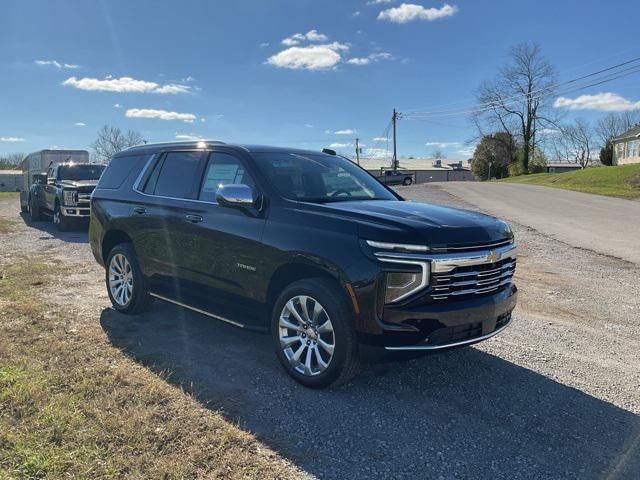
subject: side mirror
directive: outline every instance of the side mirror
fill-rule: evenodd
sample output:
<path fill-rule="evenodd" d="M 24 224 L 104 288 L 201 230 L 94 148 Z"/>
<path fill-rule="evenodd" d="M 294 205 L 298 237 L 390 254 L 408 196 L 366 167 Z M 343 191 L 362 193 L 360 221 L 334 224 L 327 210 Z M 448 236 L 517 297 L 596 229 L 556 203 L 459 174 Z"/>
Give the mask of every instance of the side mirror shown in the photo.
<path fill-rule="evenodd" d="M 43 174 L 38 174 L 34 176 L 34 183 L 41 184 L 47 184 L 47 177 L 46 173 L 41 173 Z"/>
<path fill-rule="evenodd" d="M 255 201 L 252 189 L 248 186 L 243 184 L 232 184 L 220 186 L 217 190 L 215 197 L 216 202 L 222 205 L 231 207 L 250 208 L 255 206 Z"/>

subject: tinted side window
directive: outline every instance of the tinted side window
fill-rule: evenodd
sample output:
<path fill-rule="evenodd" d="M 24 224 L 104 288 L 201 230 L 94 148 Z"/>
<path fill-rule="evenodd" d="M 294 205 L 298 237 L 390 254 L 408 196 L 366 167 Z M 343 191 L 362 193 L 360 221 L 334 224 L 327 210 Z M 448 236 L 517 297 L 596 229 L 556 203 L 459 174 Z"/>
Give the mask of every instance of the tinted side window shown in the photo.
<path fill-rule="evenodd" d="M 199 164 L 202 154 L 199 152 L 170 152 L 165 157 L 160 170 L 154 191 L 155 195 L 179 198 L 190 198 L 198 172 Z"/>
<path fill-rule="evenodd" d="M 253 189 L 255 185 L 253 180 L 240 161 L 235 157 L 229 154 L 215 152 L 210 155 L 203 179 L 200 191 L 199 199 L 207 201 L 215 201 L 215 192 L 220 186 L 232 184 L 244 184 L 249 186 Z"/>
<path fill-rule="evenodd" d="M 148 154 L 145 155 L 113 157 L 110 162 L 102 174 L 98 184 L 98 188 L 107 189 L 118 189 L 133 171 L 139 172 L 149 158 Z"/>

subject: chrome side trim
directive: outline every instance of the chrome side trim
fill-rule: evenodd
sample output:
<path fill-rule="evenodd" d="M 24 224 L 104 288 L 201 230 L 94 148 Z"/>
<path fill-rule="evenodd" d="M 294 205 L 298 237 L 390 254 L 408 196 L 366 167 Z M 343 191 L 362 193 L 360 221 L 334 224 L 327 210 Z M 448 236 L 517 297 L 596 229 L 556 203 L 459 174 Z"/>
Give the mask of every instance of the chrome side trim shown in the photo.
<path fill-rule="evenodd" d="M 500 333 L 511 324 L 512 320 L 511 318 L 506 324 L 491 333 L 475 338 L 462 341 L 439 345 L 417 345 L 411 346 L 389 347 L 385 347 L 385 350 L 392 351 L 408 351 L 431 350 L 436 350 L 476 343 L 488 339 Z"/>
<path fill-rule="evenodd" d="M 421 282 L 419 286 L 406 293 L 395 299 L 390 303 L 396 303 L 421 290 L 427 286 L 429 282 L 429 263 L 424 261 L 420 261 L 379 257 L 379 260 L 384 262 L 400 264 L 406 264 L 417 265 L 421 267 Z"/>
<path fill-rule="evenodd" d="M 204 315 L 230 324 L 240 328 L 245 328 L 245 325 L 223 317 L 213 314 L 209 312 L 189 305 L 178 301 L 173 299 L 168 298 L 152 292 L 149 292 L 151 296 L 167 302 L 172 303 L 179 306 L 196 312 Z"/>

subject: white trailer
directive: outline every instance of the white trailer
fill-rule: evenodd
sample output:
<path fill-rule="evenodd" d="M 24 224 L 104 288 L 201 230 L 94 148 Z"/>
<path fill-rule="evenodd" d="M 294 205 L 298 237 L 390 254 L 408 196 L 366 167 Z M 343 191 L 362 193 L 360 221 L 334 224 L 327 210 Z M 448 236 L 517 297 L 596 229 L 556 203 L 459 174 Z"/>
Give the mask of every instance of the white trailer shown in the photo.
<path fill-rule="evenodd" d="M 52 165 L 66 162 L 89 163 L 89 153 L 85 150 L 68 150 L 46 149 L 31 153 L 24 158 L 21 164 L 22 178 L 20 195 L 21 211 L 27 211 L 29 203 L 29 193 L 34 181 L 34 176 L 39 174 L 46 173 L 48 168 Z"/>

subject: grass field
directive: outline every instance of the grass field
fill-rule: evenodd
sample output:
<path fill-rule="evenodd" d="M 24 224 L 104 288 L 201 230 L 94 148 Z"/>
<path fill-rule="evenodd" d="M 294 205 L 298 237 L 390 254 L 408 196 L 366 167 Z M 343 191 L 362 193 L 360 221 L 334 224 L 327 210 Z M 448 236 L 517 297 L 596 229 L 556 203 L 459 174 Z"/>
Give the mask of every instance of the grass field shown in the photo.
<path fill-rule="evenodd" d="M 59 287 L 59 269 L 68 267 L 58 260 L 42 255 L 28 257 L 14 256 L 9 263 L 0 263 L 0 479 L 125 478 L 129 479 L 238 478 L 301 478 L 301 473 L 295 467 L 222 416 L 198 403 L 189 393 L 168 383 L 162 375 L 157 375 L 139 365 L 107 342 L 97 322 L 89 321 L 71 308 L 62 308 L 46 300 L 47 291 Z"/>
<path fill-rule="evenodd" d="M 513 177 L 501 180 L 507 182 L 522 183 L 540 185 L 596 194 L 632 199 L 640 197 L 640 164 L 610 167 L 589 168 L 572 172 L 551 174 L 546 173 Z"/>
<path fill-rule="evenodd" d="M 19 192 L 0 192 L 0 199 L 12 198 L 17 197 L 19 196 Z"/>

